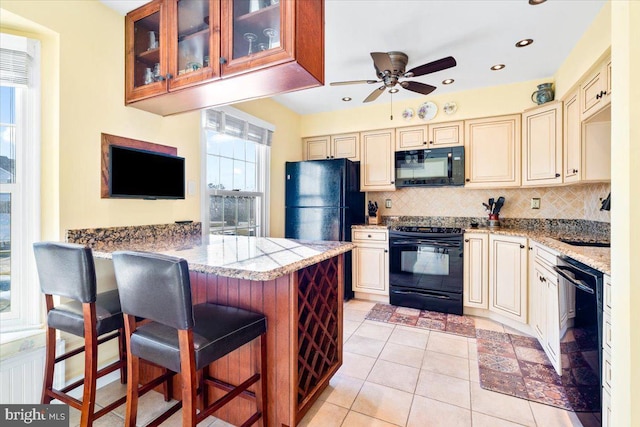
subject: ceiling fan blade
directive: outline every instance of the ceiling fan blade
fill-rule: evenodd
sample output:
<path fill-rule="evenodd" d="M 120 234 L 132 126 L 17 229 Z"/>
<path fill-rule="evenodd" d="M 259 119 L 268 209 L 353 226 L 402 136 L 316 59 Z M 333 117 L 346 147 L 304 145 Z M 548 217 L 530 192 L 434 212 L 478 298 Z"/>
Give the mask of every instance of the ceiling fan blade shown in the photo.
<path fill-rule="evenodd" d="M 374 90 L 363 102 L 363 103 L 370 102 L 375 100 L 383 93 L 386 88 L 384 85 Z"/>
<path fill-rule="evenodd" d="M 378 83 L 381 81 L 373 80 L 356 80 L 354 81 L 349 81 L 331 82 L 330 85 L 333 86 L 345 85 L 358 84 L 369 84 Z"/>
<path fill-rule="evenodd" d="M 405 73 L 405 77 L 415 77 L 439 71 L 456 66 L 457 64 L 456 60 L 453 57 L 449 56 L 414 68 Z"/>
<path fill-rule="evenodd" d="M 371 52 L 371 56 L 374 62 L 374 64 L 378 71 L 384 73 L 385 69 L 392 73 L 394 71 L 392 63 L 390 58 L 388 54 L 384 52 Z"/>
<path fill-rule="evenodd" d="M 404 81 L 399 84 L 405 89 L 425 95 L 426 95 L 434 91 L 437 87 L 419 82 L 413 81 Z"/>

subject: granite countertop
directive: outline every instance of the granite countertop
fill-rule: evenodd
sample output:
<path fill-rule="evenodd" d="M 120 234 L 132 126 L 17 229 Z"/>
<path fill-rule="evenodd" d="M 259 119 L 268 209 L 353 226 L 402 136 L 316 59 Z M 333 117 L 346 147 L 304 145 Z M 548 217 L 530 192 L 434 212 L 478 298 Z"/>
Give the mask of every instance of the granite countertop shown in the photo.
<path fill-rule="evenodd" d="M 167 247 L 167 245 L 150 243 L 134 245 L 130 244 L 116 245 L 100 250 L 94 250 L 94 257 L 110 259 L 112 251 L 123 250 L 135 250 L 161 253 L 186 259 L 191 271 L 214 274 L 225 277 L 262 281 L 273 280 L 351 250 L 356 246 L 349 242 L 319 241 L 307 241 L 279 238 L 268 238 L 241 236 L 210 236 L 210 244 L 200 245 Z"/>
<path fill-rule="evenodd" d="M 493 228 L 481 227 L 479 228 L 466 228 L 464 232 L 475 232 L 526 237 L 536 242 L 548 247 L 602 272 L 609 275 L 611 274 L 611 253 L 610 248 L 603 247 L 576 246 L 561 242 L 559 239 L 579 240 L 584 241 L 596 240 L 591 238 L 587 235 L 580 233 L 572 233 L 568 232 L 556 233 L 541 232 L 536 230 L 513 228 Z"/>

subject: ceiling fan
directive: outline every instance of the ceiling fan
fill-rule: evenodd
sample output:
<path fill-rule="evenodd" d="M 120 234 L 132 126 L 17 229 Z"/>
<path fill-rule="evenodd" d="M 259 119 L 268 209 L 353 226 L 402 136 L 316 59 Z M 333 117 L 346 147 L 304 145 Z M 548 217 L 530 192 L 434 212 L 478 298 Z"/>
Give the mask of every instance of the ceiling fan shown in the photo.
<path fill-rule="evenodd" d="M 331 86 L 355 84 L 370 84 L 383 83 L 383 85 L 374 90 L 363 102 L 370 102 L 376 100 L 387 88 L 391 89 L 398 85 L 408 90 L 426 95 L 434 91 L 436 87 L 431 85 L 415 81 L 400 81 L 400 79 L 422 76 L 456 66 L 456 60 L 450 56 L 416 67 L 408 71 L 405 71 L 408 60 L 408 56 L 405 53 L 397 51 L 389 52 L 371 52 L 371 56 L 373 60 L 377 76 L 379 80 L 362 80 L 335 82 L 330 83 Z"/>

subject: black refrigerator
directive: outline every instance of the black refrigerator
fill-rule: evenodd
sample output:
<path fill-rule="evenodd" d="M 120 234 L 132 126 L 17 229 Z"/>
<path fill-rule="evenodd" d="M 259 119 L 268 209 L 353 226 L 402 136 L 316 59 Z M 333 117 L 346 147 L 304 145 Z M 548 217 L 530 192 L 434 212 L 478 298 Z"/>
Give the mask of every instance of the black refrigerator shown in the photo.
<path fill-rule="evenodd" d="M 285 217 L 285 238 L 309 240 L 351 241 L 351 225 L 365 223 L 365 193 L 360 191 L 359 172 L 359 164 L 346 159 L 334 159 L 297 162 L 286 162 Z M 345 299 L 353 298 L 352 282 L 351 251 L 345 255 L 344 279 Z"/>

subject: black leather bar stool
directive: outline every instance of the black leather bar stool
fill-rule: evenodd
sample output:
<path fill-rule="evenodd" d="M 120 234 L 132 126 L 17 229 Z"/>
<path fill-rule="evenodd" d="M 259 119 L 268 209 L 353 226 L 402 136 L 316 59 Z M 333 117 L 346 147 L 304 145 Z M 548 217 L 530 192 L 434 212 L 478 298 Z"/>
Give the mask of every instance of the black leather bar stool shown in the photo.
<path fill-rule="evenodd" d="M 136 422 L 139 387 L 139 361 L 144 359 L 179 373 L 182 383 L 182 400 L 156 419 L 150 425 L 158 425 L 182 407 L 183 426 L 195 426 L 240 394 L 256 397 L 248 388 L 260 380 L 261 404 L 242 426 L 250 426 L 262 417 L 265 425 L 267 421 L 266 316 L 239 308 L 207 303 L 192 305 L 191 287 L 187 260 L 156 254 L 126 251 L 113 253 L 114 268 L 125 321 L 128 369 L 127 403 L 125 421 L 125 426 L 134 427 Z M 261 345 L 261 362 L 260 373 L 256 373 L 238 385 L 232 385 L 209 376 L 208 365 L 259 337 Z M 207 386 L 217 387 L 228 392 L 207 406 Z M 196 414 L 198 386 L 201 392 L 200 412 Z M 135 316 L 144 318 L 146 322 L 136 323 Z M 201 369 L 203 373 L 199 381 L 197 372 Z"/>
<path fill-rule="evenodd" d="M 47 404 L 56 399 L 81 411 L 81 426 L 91 426 L 95 420 L 104 415 L 123 403 L 127 397 L 123 397 L 95 412 L 96 384 L 97 379 L 120 368 L 121 383 L 126 380 L 126 352 L 124 348 L 124 338 L 123 319 L 117 290 L 97 294 L 97 288 L 95 268 L 91 249 L 82 245 L 53 242 L 40 242 L 33 245 L 41 290 L 45 295 L 47 314 L 46 353 L 44 380 L 41 403 Z M 85 365 L 84 378 L 59 390 L 53 389 L 53 380 L 55 364 L 85 351 Z M 97 369 L 98 345 L 116 338 L 119 338 L 119 360 L 99 370 Z M 84 338 L 85 344 L 56 358 L 55 354 L 56 340 L 56 329 Z M 68 392 L 84 384 L 82 401 L 69 396 Z M 72 299 L 72 301 L 54 306 L 53 295 Z"/>

